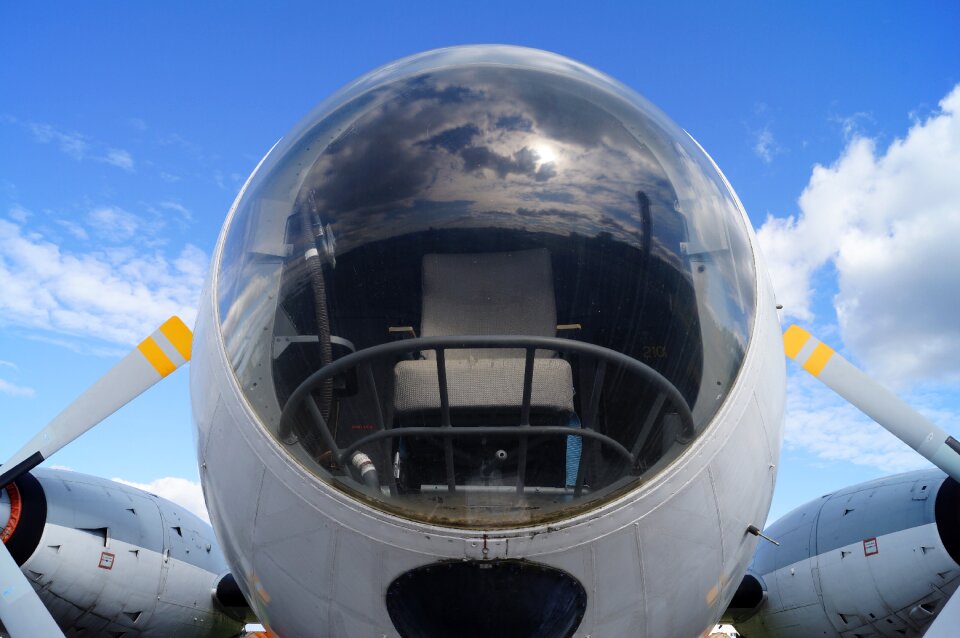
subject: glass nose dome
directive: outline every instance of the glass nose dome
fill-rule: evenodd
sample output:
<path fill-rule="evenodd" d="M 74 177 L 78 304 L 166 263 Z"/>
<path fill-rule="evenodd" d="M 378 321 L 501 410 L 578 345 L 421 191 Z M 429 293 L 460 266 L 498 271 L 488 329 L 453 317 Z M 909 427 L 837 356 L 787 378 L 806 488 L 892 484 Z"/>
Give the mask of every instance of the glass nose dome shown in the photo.
<path fill-rule="evenodd" d="M 322 104 L 274 147 L 242 190 L 226 225 L 217 263 L 217 309 L 226 352 L 247 403 L 284 450 L 320 479 L 368 504 L 416 520 L 453 527 L 486 528 L 520 526 L 572 516 L 636 487 L 670 464 L 706 429 L 738 377 L 755 315 L 755 274 L 744 216 L 732 189 L 700 147 L 652 105 L 622 85 L 583 65 L 549 53 L 512 47 L 457 47 L 409 57 L 364 76 Z"/>

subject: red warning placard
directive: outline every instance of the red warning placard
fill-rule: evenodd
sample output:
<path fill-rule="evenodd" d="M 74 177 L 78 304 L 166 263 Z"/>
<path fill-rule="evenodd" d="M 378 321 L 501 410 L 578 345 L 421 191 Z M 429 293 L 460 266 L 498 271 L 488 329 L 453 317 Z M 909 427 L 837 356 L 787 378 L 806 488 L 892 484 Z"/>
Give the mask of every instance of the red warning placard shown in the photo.
<path fill-rule="evenodd" d="M 876 538 L 871 538 L 863 540 L 864 554 L 866 556 L 870 556 L 878 554 L 878 544 Z"/>
<path fill-rule="evenodd" d="M 112 553 L 106 552 L 102 552 L 100 558 L 98 567 L 103 569 L 110 570 L 112 569 L 114 563 L 115 555 Z"/>

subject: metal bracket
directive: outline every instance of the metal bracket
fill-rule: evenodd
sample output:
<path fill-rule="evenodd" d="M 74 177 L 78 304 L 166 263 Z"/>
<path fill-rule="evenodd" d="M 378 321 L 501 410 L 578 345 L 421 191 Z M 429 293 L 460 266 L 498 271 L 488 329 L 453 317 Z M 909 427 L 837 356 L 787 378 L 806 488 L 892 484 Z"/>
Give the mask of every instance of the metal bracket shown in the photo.
<path fill-rule="evenodd" d="M 293 336 L 282 336 L 274 338 L 273 351 L 272 355 L 273 359 L 279 358 L 291 343 L 319 343 L 319 337 L 316 335 L 295 335 Z M 330 335 L 330 343 L 347 348 L 351 353 L 356 352 L 356 347 L 350 340 L 334 335 Z"/>

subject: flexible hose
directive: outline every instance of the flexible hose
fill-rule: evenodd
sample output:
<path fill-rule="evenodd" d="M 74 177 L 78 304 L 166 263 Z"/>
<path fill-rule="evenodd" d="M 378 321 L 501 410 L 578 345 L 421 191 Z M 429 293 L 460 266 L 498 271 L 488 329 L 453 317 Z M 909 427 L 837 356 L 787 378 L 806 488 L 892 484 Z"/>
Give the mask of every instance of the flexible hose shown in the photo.
<path fill-rule="evenodd" d="M 306 234 L 312 230 L 312 236 L 308 235 L 310 248 L 307 249 L 304 255 L 305 262 L 310 278 L 314 301 L 318 339 L 320 347 L 320 363 L 321 367 L 328 365 L 332 362 L 332 352 L 330 338 L 330 329 L 323 266 L 317 247 L 318 241 L 322 235 L 322 228 L 319 224 L 319 220 L 312 220 L 310 213 L 304 211 L 302 218 Z M 320 411 L 324 419 L 329 420 L 333 396 L 333 390 L 332 379 L 327 379 L 318 387 L 317 396 Z"/>

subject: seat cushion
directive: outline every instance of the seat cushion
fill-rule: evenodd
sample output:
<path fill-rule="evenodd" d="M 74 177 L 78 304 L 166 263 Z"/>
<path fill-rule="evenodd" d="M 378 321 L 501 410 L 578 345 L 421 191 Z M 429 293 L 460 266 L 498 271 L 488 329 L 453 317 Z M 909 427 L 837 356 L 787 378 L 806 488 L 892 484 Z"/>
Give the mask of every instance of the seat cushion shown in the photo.
<path fill-rule="evenodd" d="M 472 359 L 448 359 L 446 365 L 450 408 L 499 408 L 520 407 L 522 402 L 523 380 L 525 360 L 521 358 Z M 400 414 L 418 411 L 439 410 L 440 404 L 437 365 L 435 360 L 400 361 L 395 367 L 395 410 Z M 566 360 L 554 358 L 539 358 L 534 360 L 533 385 L 531 395 L 531 408 L 573 412 L 573 384 L 571 367 Z"/>

